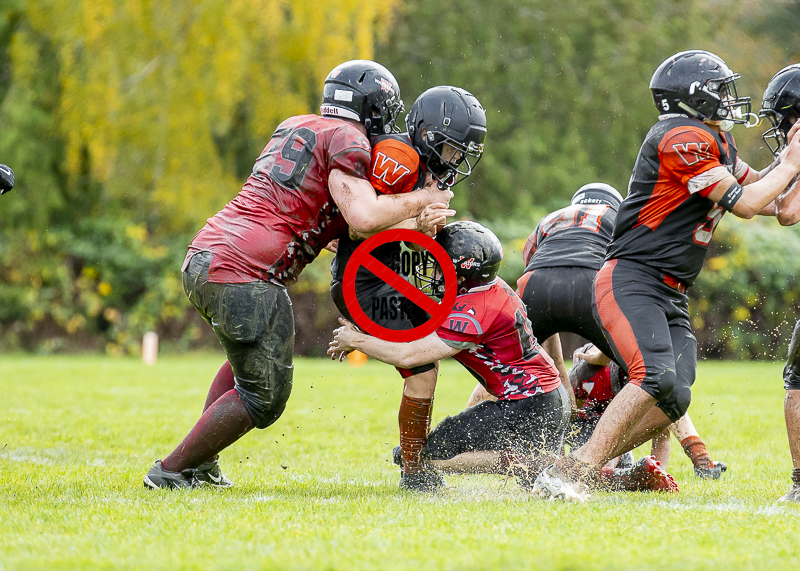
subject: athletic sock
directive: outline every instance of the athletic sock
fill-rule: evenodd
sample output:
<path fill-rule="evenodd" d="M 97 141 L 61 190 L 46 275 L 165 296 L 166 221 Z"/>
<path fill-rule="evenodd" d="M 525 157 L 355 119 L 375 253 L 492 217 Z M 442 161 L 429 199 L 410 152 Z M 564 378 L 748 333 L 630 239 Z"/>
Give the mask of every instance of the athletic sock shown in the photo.
<path fill-rule="evenodd" d="M 188 468 L 195 468 L 216 455 L 227 447 L 235 442 L 254 427 L 251 417 L 241 400 L 236 390 L 230 390 L 214 402 L 204 413 L 190 432 L 171 454 L 163 460 L 162 465 L 166 470 L 178 472 Z"/>
<path fill-rule="evenodd" d="M 217 373 L 209 389 L 203 410 L 204 412 L 217 400 L 235 387 L 234 375 L 229 361 L 227 359 Z"/>
<path fill-rule="evenodd" d="M 682 447 L 687 455 L 693 463 L 696 468 L 713 468 L 713 462 L 706 448 L 704 441 L 698 436 L 689 436 L 681 442 Z"/>
<path fill-rule="evenodd" d="M 794 468 L 792 472 L 791 478 L 794 485 L 800 486 L 800 468 Z"/>
<path fill-rule="evenodd" d="M 401 401 L 398 417 L 400 433 L 400 446 L 403 464 L 403 471 L 408 474 L 417 473 L 423 471 L 423 464 L 421 455 L 430 426 L 433 402 L 433 398 L 415 398 L 403 394 Z"/>

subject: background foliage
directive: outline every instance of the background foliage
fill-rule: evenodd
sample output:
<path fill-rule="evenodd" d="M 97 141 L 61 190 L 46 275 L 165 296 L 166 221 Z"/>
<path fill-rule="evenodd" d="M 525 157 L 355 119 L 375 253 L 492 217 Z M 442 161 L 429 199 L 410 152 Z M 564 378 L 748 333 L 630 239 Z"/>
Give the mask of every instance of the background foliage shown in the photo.
<path fill-rule="evenodd" d="M 720 54 L 742 77 L 739 90 L 752 96 L 757 110 L 764 85 L 780 67 L 800 60 L 800 1 L 666 0 L 572 0 L 556 3 L 539 0 L 453 0 L 445 4 L 413 0 L 373 3 L 339 0 L 321 3 L 304 0 L 194 0 L 158 2 L 145 0 L 7 0 L 0 5 L 0 160 L 16 169 L 18 187 L 0 202 L 0 349 L 50 351 L 97 347 L 113 354 L 136 352 L 142 332 L 154 328 L 179 349 L 215 341 L 183 298 L 178 271 L 187 243 L 205 220 L 235 195 L 276 124 L 289 115 L 316 111 L 323 76 L 338 62 L 360 56 L 384 62 L 399 79 L 407 107 L 430 85 L 455 84 L 474 92 L 488 111 L 487 153 L 473 177 L 459 186 L 453 204 L 460 216 L 481 218 L 501 235 L 507 250 L 503 277 L 512 284 L 521 273 L 520 245 L 543 213 L 561 206 L 584 183 L 599 179 L 624 190 L 641 140 L 656 117 L 647 85 L 652 70 L 667 56 L 682 49 L 705 48 Z M 726 217 L 693 297 L 692 311 L 701 345 L 710 355 L 781 357 L 800 292 L 796 282 L 798 234 L 771 222 L 737 223 Z M 320 354 L 335 315 L 327 294 L 327 258 L 312 265 L 293 289 L 300 353 Z M 757 169 L 770 162 L 757 130 L 736 129 L 741 154 Z"/>

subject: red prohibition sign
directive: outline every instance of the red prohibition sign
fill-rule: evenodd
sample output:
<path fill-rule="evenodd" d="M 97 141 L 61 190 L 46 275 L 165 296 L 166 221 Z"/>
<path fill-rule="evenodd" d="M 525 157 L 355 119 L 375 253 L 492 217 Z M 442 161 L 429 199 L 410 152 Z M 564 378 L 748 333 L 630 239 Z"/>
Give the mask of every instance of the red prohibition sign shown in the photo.
<path fill-rule="evenodd" d="M 454 304 L 457 292 L 457 278 L 454 265 L 443 247 L 427 235 L 413 230 L 403 229 L 383 231 L 365 240 L 355 251 L 346 265 L 343 282 L 343 292 L 345 303 L 357 325 L 368 334 L 386 341 L 395 342 L 408 342 L 420 339 L 435 331 L 445 320 Z M 431 317 L 426 323 L 407 330 L 393 330 L 380 325 L 371 320 L 362 309 L 356 296 L 355 285 L 357 270 L 362 266 L 392 287 L 409 300 L 427 312 Z M 371 255 L 374 249 L 384 244 L 399 241 L 411 242 L 424 248 L 434 256 L 442 269 L 445 285 L 445 293 L 441 303 L 436 303 L 401 276 Z"/>

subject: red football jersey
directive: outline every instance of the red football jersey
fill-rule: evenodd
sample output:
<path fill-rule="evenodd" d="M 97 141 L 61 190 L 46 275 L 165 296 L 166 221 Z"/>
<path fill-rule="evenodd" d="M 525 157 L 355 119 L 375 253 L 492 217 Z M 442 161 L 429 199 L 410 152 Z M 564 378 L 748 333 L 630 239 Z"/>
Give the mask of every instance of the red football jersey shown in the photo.
<path fill-rule="evenodd" d="M 501 400 L 517 400 L 556 390 L 560 384 L 558 372 L 552 360 L 542 349 L 531 332 L 531 328 L 523 302 L 504 281 L 498 278 L 494 283 L 476 288 L 463 295 L 458 296 L 451 313 L 437 331 L 437 335 L 448 345 L 462 350 L 453 357 L 467 368 L 491 394 Z"/>
<path fill-rule="evenodd" d="M 291 117 L 280 124 L 256 163 L 251 174 L 240 193 L 208 222 L 192 241 L 187 258 L 199 251 L 211 251 L 213 256 L 208 275 L 209 281 L 220 283 L 243 283 L 261 279 L 286 286 L 296 281 L 300 273 L 332 239 L 338 238 L 346 233 L 346 223 L 330 194 L 327 181 L 331 170 L 338 169 L 349 175 L 366 179 L 369 173 L 371 148 L 368 141 L 355 126 L 345 121 L 313 115 Z"/>

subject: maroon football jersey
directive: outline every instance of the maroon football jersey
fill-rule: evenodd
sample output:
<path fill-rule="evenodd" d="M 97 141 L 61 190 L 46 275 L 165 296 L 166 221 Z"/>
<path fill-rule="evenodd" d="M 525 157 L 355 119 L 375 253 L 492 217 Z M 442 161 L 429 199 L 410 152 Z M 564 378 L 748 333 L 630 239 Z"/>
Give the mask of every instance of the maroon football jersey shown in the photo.
<path fill-rule="evenodd" d="M 734 139 L 729 133 L 718 134 L 700 121 L 686 117 L 677 116 L 663 119 L 651 128 L 639 152 L 630 182 L 628 195 L 620 206 L 612 240 L 608 247 L 607 259 L 629 259 L 652 267 L 691 286 L 701 270 L 713 233 L 724 212 L 722 208 L 707 197 L 727 174 L 733 174 L 741 182 L 746 178 L 749 167 L 738 159 Z"/>
<path fill-rule="evenodd" d="M 606 204 L 576 204 L 560 209 L 542 218 L 533 232 L 529 237 L 523 251 L 523 258 L 526 264 L 526 272 L 539 268 L 568 266 L 577 267 L 586 267 L 598 270 L 602 267 L 605 257 L 607 244 L 611 239 L 617 212 Z"/>
<path fill-rule="evenodd" d="M 462 350 L 453 357 L 467 368 L 489 392 L 500 400 L 517 400 L 556 390 L 560 384 L 558 372 L 551 358 L 543 351 L 533 335 L 522 301 L 504 281 L 498 278 L 494 283 L 472 289 L 466 294 L 457 297 L 452 312 L 435 333 L 448 345 Z"/>
<path fill-rule="evenodd" d="M 187 259 L 199 251 L 211 251 L 213 256 L 208 275 L 209 281 L 220 283 L 242 283 L 260 279 L 287 286 L 296 281 L 303 268 L 332 240 L 345 234 L 347 226 L 329 191 L 328 178 L 331 171 L 337 169 L 349 175 L 367 179 L 370 165 L 370 144 L 355 126 L 345 121 L 313 115 L 303 115 L 290 118 L 280 124 L 256 163 L 251 174 L 240 193 L 208 222 L 192 241 Z"/>

